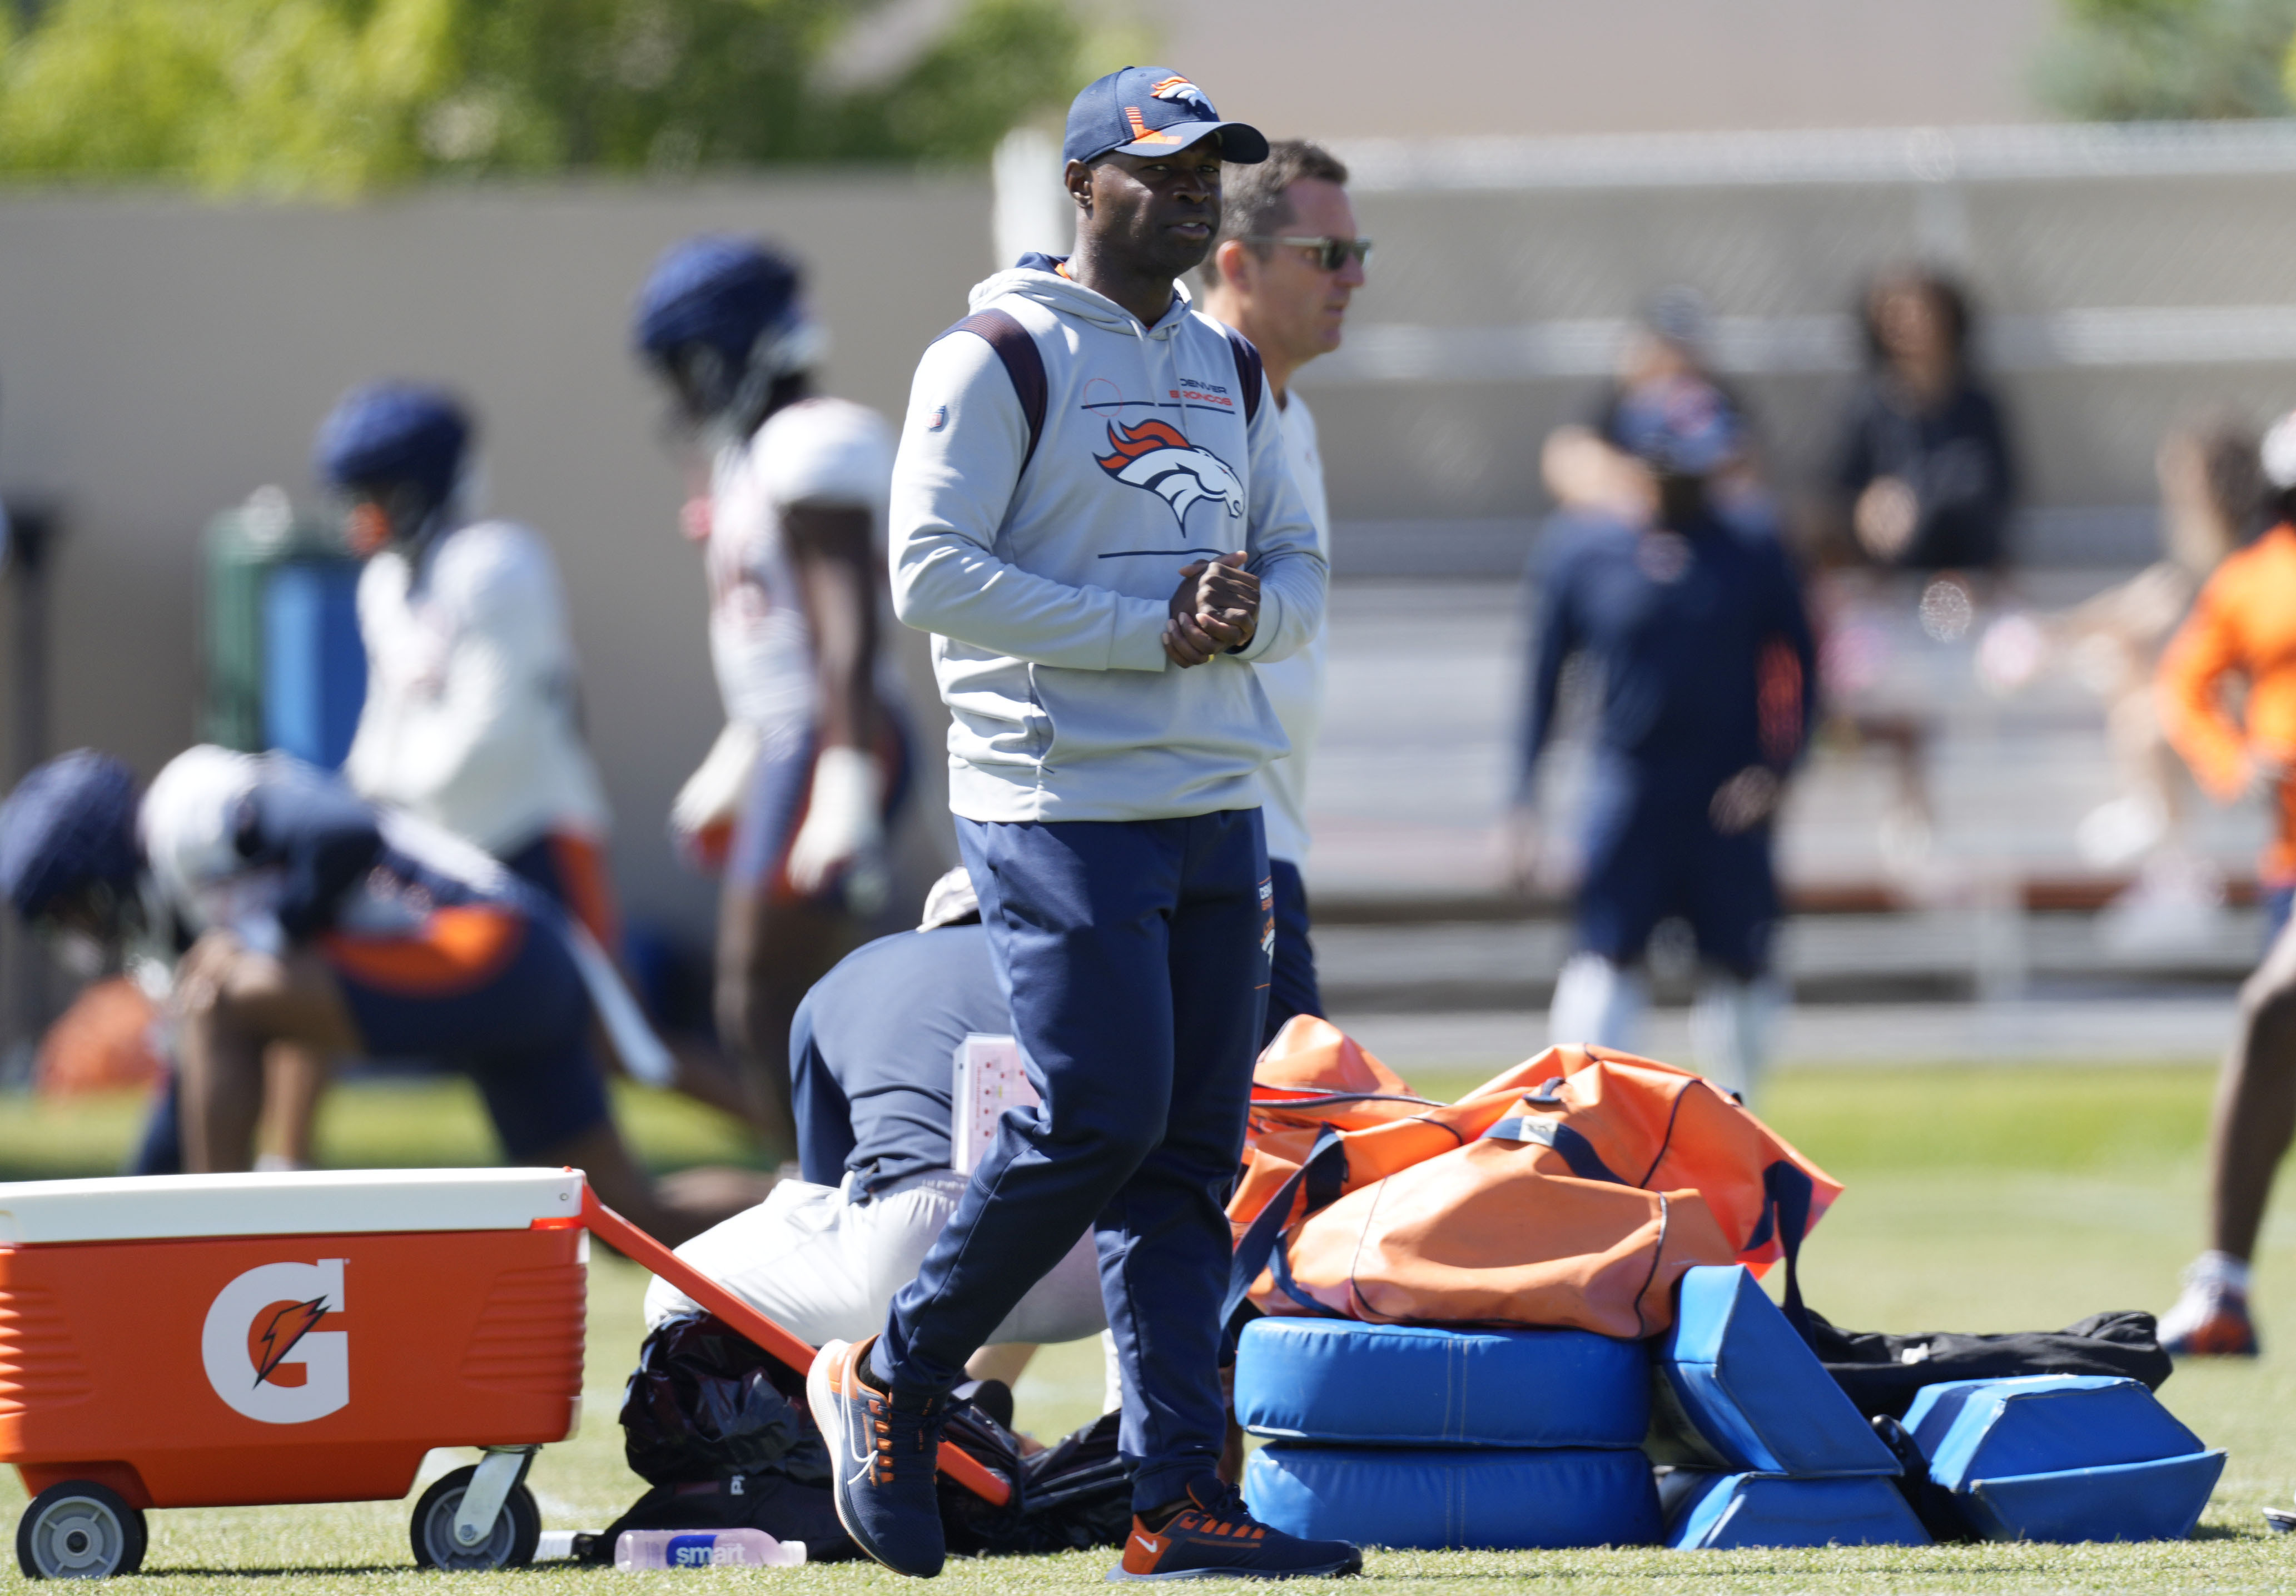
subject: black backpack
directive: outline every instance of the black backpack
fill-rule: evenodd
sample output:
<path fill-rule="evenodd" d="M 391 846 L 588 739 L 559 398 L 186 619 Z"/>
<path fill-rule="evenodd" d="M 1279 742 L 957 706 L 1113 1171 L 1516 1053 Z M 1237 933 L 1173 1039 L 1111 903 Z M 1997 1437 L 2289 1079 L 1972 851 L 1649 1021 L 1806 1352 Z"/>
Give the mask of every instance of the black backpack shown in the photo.
<path fill-rule="evenodd" d="M 833 1561 L 857 1554 L 834 1513 L 827 1448 L 804 1398 L 804 1379 L 708 1313 L 696 1312 L 668 1319 L 647 1336 L 620 1410 L 627 1462 L 652 1487 L 622 1517 L 578 1553 L 587 1562 L 611 1562 L 615 1540 L 624 1530 L 758 1528 L 779 1540 L 806 1542 L 808 1561 Z M 1107 1414 L 1048 1449 L 1022 1459 L 1021 1442 L 999 1418 L 975 1402 L 955 1404 L 945 1436 L 1013 1485 L 1012 1498 L 1000 1508 L 942 1478 L 939 1495 L 950 1551 L 970 1556 L 1119 1545 L 1129 1529 L 1131 1469 L 1117 1453 L 1117 1415 Z"/>

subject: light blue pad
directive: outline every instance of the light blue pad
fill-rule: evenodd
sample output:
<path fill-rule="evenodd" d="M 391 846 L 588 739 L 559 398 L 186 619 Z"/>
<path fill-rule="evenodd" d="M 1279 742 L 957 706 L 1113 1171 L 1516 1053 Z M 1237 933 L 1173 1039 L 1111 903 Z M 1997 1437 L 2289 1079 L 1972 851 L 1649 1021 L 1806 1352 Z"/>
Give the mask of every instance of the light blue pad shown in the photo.
<path fill-rule="evenodd" d="M 1617 1449 L 1484 1450 L 1330 1447 L 1277 1442 L 1255 1453 L 1247 1467 L 1243 1495 L 1254 1516 L 1272 1527 L 1297 1535 L 1398 1548 L 1525 1549 L 1653 1543 L 1659 1537 L 1660 1514 L 1650 1468 L 1641 1453 Z"/>
<path fill-rule="evenodd" d="M 1665 1544 L 1676 1550 L 1726 1550 L 1749 1547 L 1816 1547 L 1835 1544 L 1929 1545 L 1932 1541 L 1892 1481 L 1878 1476 L 1798 1479 L 1754 1474 L 1706 1475 L 1685 1483 L 1679 1469 L 1669 1483 L 1685 1487 L 1670 1491 Z"/>
<path fill-rule="evenodd" d="M 2225 1453 L 2209 1450 L 2137 1380 L 2102 1376 L 2041 1376 L 2023 1379 L 1961 1381 L 1924 1388 L 1908 1410 L 1905 1426 L 1929 1464 L 1931 1481 L 1957 1494 L 1971 1526 L 1990 1539 L 2053 1542 L 2178 1539 L 2188 1536 L 2223 1469 Z"/>
<path fill-rule="evenodd" d="M 2170 1540 L 2188 1538 L 2224 1468 L 2226 1453 L 2216 1450 L 2160 1460 L 2057 1472 L 1978 1479 L 1963 1502 L 1971 1524 L 1989 1540 L 2046 1542 Z"/>
<path fill-rule="evenodd" d="M 1293 1318 L 1264 1318 L 1248 1324 L 1239 1339 L 1234 1401 L 1240 1423 L 1256 1434 L 1278 1438 L 1405 1446 L 1639 1447 L 1648 1429 L 1650 1405 L 1649 1352 L 1645 1344 L 1572 1330 L 1462 1330 Z"/>
<path fill-rule="evenodd" d="M 1656 1461 L 1730 1472 L 1810 1477 L 1898 1475 L 1900 1465 L 1748 1271 L 1733 1265 L 1692 1268 L 1682 1278 L 1676 1324 L 1660 1341 L 1651 1453 Z"/>
<path fill-rule="evenodd" d="M 2102 1376 L 2043 1376 L 2008 1379 L 1958 1381 L 1928 1387 L 1918 1393 L 1904 1421 L 1939 1486 L 1961 1492 L 1979 1479 L 2051 1473 L 2201 1453 L 2204 1445 L 2136 1379 Z"/>

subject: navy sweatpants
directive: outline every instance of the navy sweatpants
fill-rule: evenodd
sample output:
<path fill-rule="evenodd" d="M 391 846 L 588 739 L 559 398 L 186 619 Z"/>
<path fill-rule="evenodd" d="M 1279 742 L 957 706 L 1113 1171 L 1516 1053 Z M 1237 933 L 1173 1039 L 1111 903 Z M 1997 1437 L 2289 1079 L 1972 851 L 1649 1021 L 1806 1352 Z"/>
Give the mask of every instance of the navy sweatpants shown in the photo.
<path fill-rule="evenodd" d="M 1708 814 L 1713 793 L 1729 773 L 1654 759 L 1631 759 L 1608 754 L 1598 756 L 1590 791 L 1576 926 L 1579 946 L 1621 965 L 1639 962 L 1658 923 L 1677 914 L 1690 921 L 1701 958 L 1749 980 L 1766 972 L 1779 903 L 1772 862 L 1772 831 L 1767 823 L 1734 836 L 1718 832 Z"/>
<path fill-rule="evenodd" d="M 872 1363 L 877 1378 L 906 1391 L 945 1391 L 1002 1318 L 1089 1227 L 1095 1231 L 1104 1297 L 1125 1387 L 1119 1447 L 1136 1469 L 1133 1500 L 1143 1510 L 1167 1502 L 1216 1469 L 1226 1422 L 1217 1364 L 1232 1239 L 1222 1210 L 1238 1172 L 1274 933 L 1260 813 L 1251 809 L 1156 821 L 986 823 L 958 819 L 957 834 L 1040 1109 L 1009 1111 L 950 1223 L 893 1304 Z"/>

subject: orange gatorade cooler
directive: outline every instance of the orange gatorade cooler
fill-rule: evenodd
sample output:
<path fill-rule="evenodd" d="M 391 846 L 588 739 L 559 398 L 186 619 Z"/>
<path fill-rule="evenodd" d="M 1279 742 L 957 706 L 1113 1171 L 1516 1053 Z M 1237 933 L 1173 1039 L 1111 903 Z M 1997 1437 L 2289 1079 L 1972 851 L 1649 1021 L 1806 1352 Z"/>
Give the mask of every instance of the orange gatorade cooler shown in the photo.
<path fill-rule="evenodd" d="M 0 1184 L 0 1461 L 14 1464 L 34 1498 L 17 1530 L 19 1563 L 30 1577 L 100 1576 L 138 1567 L 147 1508 L 384 1500 L 406 1495 L 431 1447 L 480 1446 L 487 1458 L 434 1484 L 414 1516 L 414 1555 L 425 1567 L 494 1567 L 529 1561 L 539 1533 L 538 1513 L 521 1480 L 537 1446 L 571 1436 L 579 1417 L 586 1284 L 583 1175 L 572 1170 L 500 1169 L 161 1176 Z"/>

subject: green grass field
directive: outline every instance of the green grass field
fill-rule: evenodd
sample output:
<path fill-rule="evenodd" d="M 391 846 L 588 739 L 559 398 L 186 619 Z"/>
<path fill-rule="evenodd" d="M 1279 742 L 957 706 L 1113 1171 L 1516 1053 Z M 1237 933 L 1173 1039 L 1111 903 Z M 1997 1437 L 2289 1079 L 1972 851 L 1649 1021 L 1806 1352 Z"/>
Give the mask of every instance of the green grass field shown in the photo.
<path fill-rule="evenodd" d="M 1803 1070 L 1779 1076 L 1765 1106 L 1769 1119 L 1849 1188 L 1806 1251 L 1805 1284 L 1812 1304 L 1844 1326 L 1900 1330 L 2052 1329 L 2103 1308 L 2163 1308 L 2199 1236 L 2201 1147 L 2211 1072 L 2202 1063 L 2152 1067 Z M 2259 1509 L 2289 1502 L 2296 1463 L 2296 1224 L 2284 1203 L 2266 1232 L 2258 1303 L 2269 1351 L 2257 1363 L 2182 1368 L 2161 1393 L 2168 1404 L 2231 1461 L 2197 1538 L 2188 1544 L 1751 1552 L 1374 1553 L 1366 1573 L 1419 1591 L 1698 1592 L 2266 1590 L 2296 1588 L 2296 1540 L 2267 1535 Z M 620 1578 L 560 1565 L 488 1576 L 419 1575 L 408 1559 L 406 1503 L 154 1512 L 145 1578 L 176 1591 L 387 1591 L 453 1579 L 455 1590 L 553 1596 Z M 623 1465 L 614 1412 L 637 1338 L 642 1273 L 603 1254 L 593 1265 L 586 1423 L 577 1440 L 546 1450 L 530 1477 L 548 1527 L 600 1527 L 642 1488 Z M 335 1165 L 484 1163 L 488 1142 L 475 1103 L 458 1084 L 350 1087 L 331 1099 L 321 1140 Z M 136 1118 L 132 1102 L 53 1106 L 18 1101 L 0 1109 L 0 1177 L 101 1173 L 113 1166 Z M 1049 1437 L 1097 1411 L 1098 1348 L 1088 1343 L 1043 1353 L 1019 1390 L 1021 1424 Z M 639 1092 L 622 1106 L 649 1158 L 664 1168 L 739 1156 L 739 1146 L 705 1115 Z M 1005 1592 L 1099 1583 L 1109 1554 L 957 1564 L 940 1588 Z M 880 1569 L 852 1565 L 767 1574 L 678 1574 L 680 1587 L 775 1580 L 808 1592 L 857 1592 L 900 1583 Z M 1473 1080 L 1423 1074 L 1414 1085 L 1447 1096 Z M 11 1518 L 22 1498 L 12 1476 L 0 1483 Z M 464 1459 L 435 1453 L 424 1480 Z"/>

